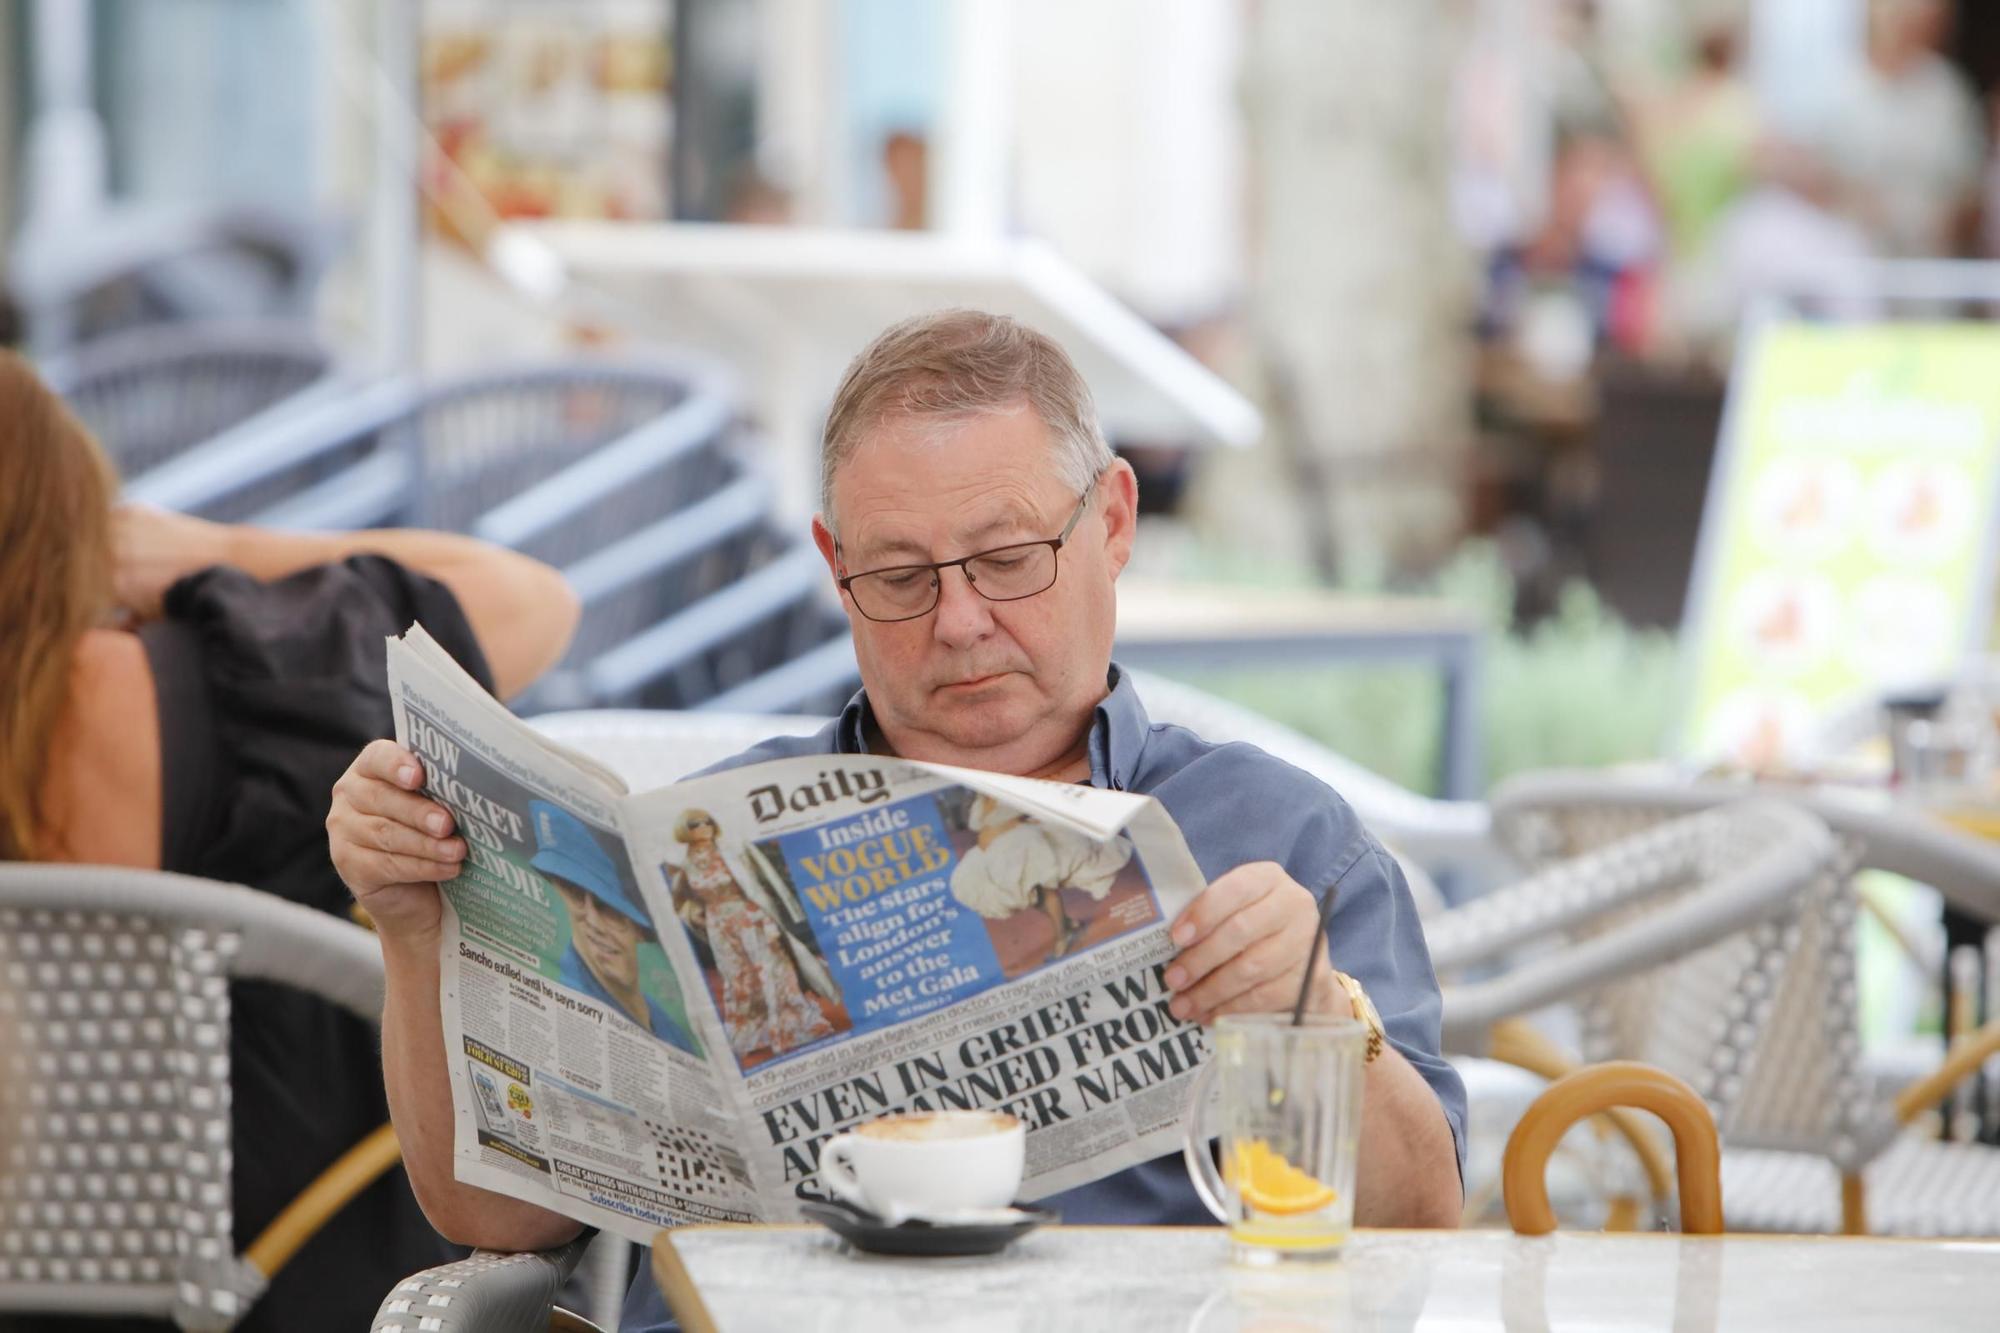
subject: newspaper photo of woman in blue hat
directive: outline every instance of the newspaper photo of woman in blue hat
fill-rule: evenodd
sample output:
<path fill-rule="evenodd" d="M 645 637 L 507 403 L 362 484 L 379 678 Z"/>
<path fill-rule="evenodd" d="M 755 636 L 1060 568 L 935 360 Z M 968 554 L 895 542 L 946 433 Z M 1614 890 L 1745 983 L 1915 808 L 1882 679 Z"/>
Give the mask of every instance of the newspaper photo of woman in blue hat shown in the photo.
<path fill-rule="evenodd" d="M 568 916 L 570 944 L 559 965 L 558 980 L 687 1052 L 696 1049 L 684 1024 L 666 1010 L 643 988 L 638 950 L 643 943 L 658 943 L 653 923 L 637 895 L 591 830 L 567 809 L 536 799 L 529 806 L 538 850 L 528 863 L 555 887 Z"/>

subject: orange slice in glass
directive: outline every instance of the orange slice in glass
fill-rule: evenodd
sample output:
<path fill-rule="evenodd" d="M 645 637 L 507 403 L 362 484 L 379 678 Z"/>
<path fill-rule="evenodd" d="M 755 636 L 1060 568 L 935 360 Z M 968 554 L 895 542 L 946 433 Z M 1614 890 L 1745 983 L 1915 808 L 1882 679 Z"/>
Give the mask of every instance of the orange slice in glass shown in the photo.
<path fill-rule="evenodd" d="M 1230 1163 L 1230 1176 L 1244 1202 L 1261 1213 L 1272 1215 L 1294 1215 L 1315 1211 L 1333 1202 L 1338 1197 L 1334 1189 L 1295 1166 L 1261 1139 L 1240 1141 L 1234 1145 Z"/>

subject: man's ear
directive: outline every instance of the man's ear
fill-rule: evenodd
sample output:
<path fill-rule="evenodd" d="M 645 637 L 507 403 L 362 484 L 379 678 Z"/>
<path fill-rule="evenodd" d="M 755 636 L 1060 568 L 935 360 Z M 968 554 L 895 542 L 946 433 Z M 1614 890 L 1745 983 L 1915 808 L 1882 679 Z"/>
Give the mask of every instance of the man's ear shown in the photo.
<path fill-rule="evenodd" d="M 811 529 L 813 540 L 833 576 L 839 577 L 839 560 L 836 545 L 836 539 L 824 521 L 823 516 L 816 514 L 812 520 Z"/>
<path fill-rule="evenodd" d="M 1114 580 L 1130 559 L 1136 533 L 1137 497 L 1137 478 L 1131 466 L 1122 459 L 1116 459 L 1106 470 L 1098 484 L 1103 494 L 1106 557 Z"/>

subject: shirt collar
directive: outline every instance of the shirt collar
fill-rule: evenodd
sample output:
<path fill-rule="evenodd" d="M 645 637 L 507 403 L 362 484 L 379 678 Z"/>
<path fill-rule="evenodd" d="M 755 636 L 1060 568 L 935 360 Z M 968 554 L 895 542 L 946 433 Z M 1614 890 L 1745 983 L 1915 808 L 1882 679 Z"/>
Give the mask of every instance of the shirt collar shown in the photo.
<path fill-rule="evenodd" d="M 1096 708 L 1087 747 L 1091 769 L 1092 786 L 1128 791 L 1137 774 L 1150 723 L 1129 674 L 1113 662 L 1108 670 L 1109 692 Z M 858 754 L 866 752 L 865 736 L 869 726 L 869 706 L 865 690 L 857 690 L 843 709 L 836 724 L 836 746 L 839 753 Z"/>

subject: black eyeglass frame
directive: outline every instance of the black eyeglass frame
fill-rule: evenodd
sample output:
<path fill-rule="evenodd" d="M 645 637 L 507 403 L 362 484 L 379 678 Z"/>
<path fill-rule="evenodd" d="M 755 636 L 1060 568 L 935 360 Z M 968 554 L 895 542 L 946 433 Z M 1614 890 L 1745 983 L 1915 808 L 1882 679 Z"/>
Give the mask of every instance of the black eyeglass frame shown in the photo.
<path fill-rule="evenodd" d="M 836 577 L 835 583 L 852 601 L 857 612 L 874 623 L 901 623 L 922 618 L 934 612 L 942 596 L 942 570 L 958 567 L 972 590 L 986 600 L 997 603 L 1024 600 L 1039 595 L 1055 585 L 1060 576 L 1060 552 L 1085 514 L 1102 476 L 1101 471 L 1083 491 L 1075 509 L 1059 534 L 1055 538 L 1009 544 L 976 552 L 953 560 L 881 567 Z M 972 562 L 1012 551 L 1049 546 L 1055 563 L 1050 581 L 1036 591 L 1009 597 L 996 597 L 979 589 L 976 578 L 967 567 Z M 932 599 L 924 609 L 909 615 L 885 618 L 869 614 L 851 591 L 855 580 L 886 574 L 908 573 L 927 569 L 932 574 Z"/>

